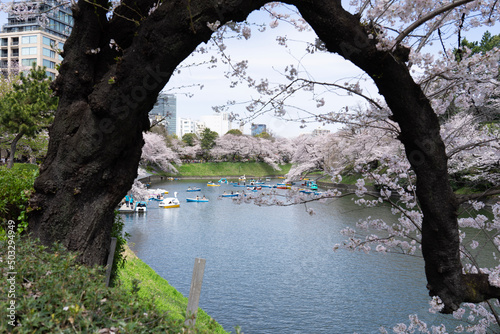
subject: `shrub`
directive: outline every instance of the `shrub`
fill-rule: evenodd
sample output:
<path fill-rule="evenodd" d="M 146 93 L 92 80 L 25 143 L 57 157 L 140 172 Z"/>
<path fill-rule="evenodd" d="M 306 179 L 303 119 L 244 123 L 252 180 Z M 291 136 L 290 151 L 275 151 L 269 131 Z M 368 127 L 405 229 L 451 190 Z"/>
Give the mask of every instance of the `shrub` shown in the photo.
<path fill-rule="evenodd" d="M 0 284 L 0 309 L 0 333 L 146 333 L 187 333 L 183 320 L 173 319 L 165 312 L 159 311 L 151 300 L 142 299 L 120 287 L 106 288 L 104 268 L 100 267 L 87 267 L 76 262 L 77 254 L 66 251 L 61 245 L 54 245 L 50 251 L 29 238 L 16 236 L 15 241 L 16 262 L 10 270 L 7 265 L 0 266 L 1 275 L 6 281 L 7 272 L 16 271 L 14 291 L 8 291 L 13 288 L 11 284 Z M 15 318 L 11 321 L 8 308 L 13 300 L 15 301 Z M 7 243 L 4 239 L 0 244 L 2 251 L 7 249 Z M 193 333 L 204 332 L 196 328 Z"/>
<path fill-rule="evenodd" d="M 5 235 L 8 220 L 14 220 L 17 224 L 18 233 L 20 233 L 27 227 L 27 219 L 26 214 L 28 207 L 28 200 L 33 190 L 34 179 L 38 176 L 38 169 L 27 168 L 16 166 L 15 168 L 9 169 L 5 167 L 0 167 L 0 189 L 3 189 L 0 193 L 0 237 Z"/>

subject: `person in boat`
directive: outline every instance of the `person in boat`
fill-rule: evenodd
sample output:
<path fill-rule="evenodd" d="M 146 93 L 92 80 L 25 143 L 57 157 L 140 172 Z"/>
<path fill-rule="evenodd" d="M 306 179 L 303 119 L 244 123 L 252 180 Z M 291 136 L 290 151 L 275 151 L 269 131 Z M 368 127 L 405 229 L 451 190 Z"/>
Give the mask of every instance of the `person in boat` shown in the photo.
<path fill-rule="evenodd" d="M 188 189 L 189 190 L 193 189 L 189 186 Z"/>
<path fill-rule="evenodd" d="M 226 195 L 227 194 L 225 190 L 223 193 L 223 195 Z"/>
<path fill-rule="evenodd" d="M 196 199 L 197 200 L 199 200 L 199 196 L 197 194 Z"/>
<path fill-rule="evenodd" d="M 205 200 L 206 200 L 206 198 L 204 194 L 202 199 Z"/>

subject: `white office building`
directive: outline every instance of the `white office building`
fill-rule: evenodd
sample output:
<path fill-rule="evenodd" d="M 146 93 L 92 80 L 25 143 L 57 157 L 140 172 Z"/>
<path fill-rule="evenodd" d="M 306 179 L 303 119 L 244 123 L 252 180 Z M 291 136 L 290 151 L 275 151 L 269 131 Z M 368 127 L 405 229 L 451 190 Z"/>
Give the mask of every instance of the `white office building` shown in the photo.
<path fill-rule="evenodd" d="M 216 132 L 221 136 L 225 135 L 232 127 L 231 122 L 229 119 L 229 113 L 218 113 L 213 115 L 207 116 L 202 116 L 200 119 L 201 122 L 205 124 L 205 127 L 211 130 Z"/>
<path fill-rule="evenodd" d="M 318 129 L 313 130 L 312 135 L 315 136 L 320 136 L 330 134 L 331 132 L 330 130 L 321 128 L 321 127 L 316 128 Z"/>
<path fill-rule="evenodd" d="M 180 118 L 178 124 L 179 122 L 179 137 L 182 138 L 185 134 L 190 133 L 194 133 L 199 137 L 205 128 L 205 124 L 203 122 L 190 119 L 191 118 Z"/>

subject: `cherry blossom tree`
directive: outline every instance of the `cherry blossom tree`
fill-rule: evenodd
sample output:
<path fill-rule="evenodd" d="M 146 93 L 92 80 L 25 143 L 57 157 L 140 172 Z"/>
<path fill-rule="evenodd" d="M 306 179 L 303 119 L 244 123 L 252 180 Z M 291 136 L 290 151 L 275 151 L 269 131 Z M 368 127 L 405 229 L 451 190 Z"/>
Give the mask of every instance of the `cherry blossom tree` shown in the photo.
<path fill-rule="evenodd" d="M 210 151 L 210 155 L 218 159 L 229 161 L 254 160 L 258 162 L 264 162 L 272 167 L 276 170 L 280 170 L 279 165 L 284 163 L 284 160 L 288 152 L 285 147 L 280 153 L 280 145 L 284 145 L 286 146 L 289 141 L 288 139 L 283 139 L 279 141 L 273 141 L 266 139 L 249 136 L 239 135 L 227 134 L 216 139 L 215 145 Z M 284 155 L 280 154 L 285 151 Z"/>
<path fill-rule="evenodd" d="M 222 0 L 216 3 L 198 0 L 190 0 L 189 5 L 177 0 L 160 3 L 148 0 L 137 2 L 124 0 L 115 9 L 105 0 L 90 2 L 82 0 L 72 3 L 75 25 L 63 51 L 64 60 L 53 87 L 60 100 L 54 123 L 51 129 L 48 153 L 35 185 L 35 194 L 31 200 L 30 231 L 46 245 L 58 240 L 71 250 L 78 251 L 82 262 L 90 264 L 104 264 L 107 255 L 114 208 L 127 191 L 135 178 L 143 144 L 142 134 L 149 126 L 147 116 L 159 92 L 169 80 L 179 63 L 202 43 L 207 41 L 226 26 L 240 31 L 243 37 L 250 35 L 247 28 L 231 23 L 244 20 L 249 13 L 266 5 L 265 1 Z M 439 33 L 446 27 L 455 34 L 471 25 L 492 25 L 498 17 L 497 1 L 478 1 L 468 0 L 437 2 L 351 1 L 352 12 L 346 11 L 341 1 L 321 0 L 295 0 L 287 2 L 294 5 L 303 18 L 293 23 L 301 30 L 306 20 L 318 36 L 317 42 L 311 44 L 310 50 L 337 53 L 357 66 L 372 80 L 385 101 L 384 105 L 364 94 L 356 81 L 343 87 L 347 92 L 363 97 L 383 112 L 390 109 L 390 118 L 398 125 L 400 132 L 398 136 L 414 176 L 415 195 L 422 213 L 421 241 L 430 295 L 439 297 L 443 304 L 442 312 L 451 313 L 467 302 L 477 303 L 500 296 L 500 289 L 490 282 L 486 273 L 464 273 L 460 255 L 460 238 L 457 213 L 458 201 L 449 184 L 448 158 L 441 132 L 438 115 L 443 113 L 452 99 L 460 106 L 488 99 L 488 92 L 497 84 L 493 76 L 494 52 L 472 57 L 458 63 L 442 58 L 439 66 L 421 52 L 430 39 L 439 39 Z M 279 114 L 287 114 L 283 104 L 275 96 L 288 96 L 297 90 L 314 90 L 319 84 L 298 76 L 297 68 L 288 67 L 284 74 L 292 81 L 278 86 L 269 94 L 269 81 L 254 81 L 253 85 L 268 97 L 268 101 L 255 103 L 249 107 L 258 112 L 269 106 Z M 430 82 L 411 75 L 417 67 L 432 70 Z M 271 3 L 265 7 L 274 18 L 273 25 L 283 19 L 276 10 L 278 3 Z M 244 77 L 245 61 L 233 65 L 236 82 Z M 315 95 L 315 105 L 324 105 L 321 95 Z M 328 88 L 342 86 L 320 82 L 319 86 Z"/>
<path fill-rule="evenodd" d="M 179 165 L 182 163 L 178 155 L 170 148 L 166 145 L 165 140 L 162 136 L 154 133 L 149 132 L 145 132 L 143 136 L 144 140 L 144 145 L 142 149 L 141 162 L 143 164 L 157 166 L 163 171 L 168 172 L 178 173 L 178 170 L 174 167 L 172 163 Z"/>

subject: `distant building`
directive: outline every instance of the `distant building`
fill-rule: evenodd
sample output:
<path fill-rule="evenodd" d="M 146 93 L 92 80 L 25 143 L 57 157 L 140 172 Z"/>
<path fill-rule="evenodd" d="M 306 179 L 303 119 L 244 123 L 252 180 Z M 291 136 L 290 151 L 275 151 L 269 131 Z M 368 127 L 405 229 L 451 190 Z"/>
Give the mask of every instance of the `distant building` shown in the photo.
<path fill-rule="evenodd" d="M 318 128 L 314 130 L 313 129 L 312 135 L 314 136 L 318 136 L 330 134 L 331 131 L 330 130 L 324 129 L 320 127 Z"/>
<path fill-rule="evenodd" d="M 256 124 L 252 123 L 251 126 L 251 135 L 254 136 L 258 135 L 262 133 L 267 132 L 266 129 L 266 125 L 264 124 Z"/>
<path fill-rule="evenodd" d="M 182 138 L 185 134 L 190 133 L 194 133 L 198 135 L 199 136 L 203 131 L 205 127 L 205 124 L 199 121 L 197 121 L 187 118 L 179 118 L 179 123 L 180 127 L 179 132 L 179 137 Z"/>
<path fill-rule="evenodd" d="M 69 6 L 60 4 L 53 0 L 36 0 L 29 3 L 29 5 L 34 7 L 35 15 L 27 19 L 19 19 L 19 15 L 9 14 L 7 19 L 8 23 L 3 26 L 0 35 L 0 68 L 2 75 L 6 76 L 11 72 L 31 68 L 33 64 L 46 67 L 47 75 L 55 79 L 57 72 L 56 67 L 62 61 L 62 57 L 57 52 L 63 49 L 63 45 L 71 32 L 73 24 L 73 17 Z M 45 24 L 41 24 L 42 19 L 42 15 L 46 16 Z M 21 3 L 25 1 L 13 1 Z"/>
<path fill-rule="evenodd" d="M 172 94 L 160 93 L 156 102 L 153 108 L 149 113 L 150 120 L 161 120 L 159 124 L 162 124 L 165 128 L 168 135 L 173 135 L 178 134 L 177 127 L 177 119 L 176 96 Z"/>
<path fill-rule="evenodd" d="M 201 116 L 200 121 L 205 124 L 205 128 L 209 128 L 212 132 L 213 131 L 217 132 L 219 136 L 222 136 L 228 132 L 231 128 L 231 122 L 227 113 L 219 113 L 214 115 L 206 116 Z"/>

